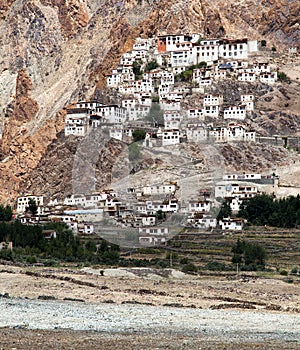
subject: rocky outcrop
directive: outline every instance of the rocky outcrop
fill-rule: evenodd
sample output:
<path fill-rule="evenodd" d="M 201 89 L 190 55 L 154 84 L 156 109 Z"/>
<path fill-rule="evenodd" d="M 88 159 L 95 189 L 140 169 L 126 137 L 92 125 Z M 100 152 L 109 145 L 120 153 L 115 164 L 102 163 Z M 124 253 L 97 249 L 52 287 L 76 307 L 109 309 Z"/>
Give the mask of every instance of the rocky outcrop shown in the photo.
<path fill-rule="evenodd" d="M 234 143 L 226 144 L 220 148 L 220 152 L 223 157 L 225 161 L 225 165 L 228 170 L 235 171 L 253 171 L 255 172 L 259 170 L 262 171 L 270 171 L 278 166 L 286 166 L 290 165 L 291 157 L 288 150 L 282 147 L 278 147 L 270 145 L 248 142 L 250 143 Z"/>
<path fill-rule="evenodd" d="M 54 7 L 58 14 L 59 21 L 61 25 L 62 32 L 65 37 L 69 38 L 77 34 L 81 28 L 86 27 L 88 23 L 89 18 L 85 2 L 80 0 L 41 0 L 42 5 Z"/>
<path fill-rule="evenodd" d="M 17 0 L 2 0 L 0 4 L 0 19 L 5 19 L 5 16 L 8 11 L 10 8 L 10 6 Z"/>
<path fill-rule="evenodd" d="M 66 137 L 62 131 L 55 140 L 48 146 L 44 156 L 42 157 L 29 177 L 23 182 L 21 187 L 28 193 L 37 193 L 46 197 L 54 199 L 62 199 L 75 192 L 78 188 L 82 189 L 83 193 L 89 193 L 93 190 L 99 190 L 108 186 L 110 182 L 113 167 L 116 160 L 124 149 L 125 144 L 114 139 L 112 139 L 103 147 L 96 150 L 95 157 L 91 161 L 95 167 L 95 177 L 96 183 L 94 189 L 84 187 L 89 185 L 88 181 L 85 177 L 86 173 L 90 171 L 90 166 L 89 161 L 85 159 L 84 163 L 87 169 L 76 169 L 76 163 L 75 159 L 78 149 L 84 140 L 79 137 L 70 136 Z M 77 171 L 80 176 L 81 186 L 75 184 Z M 81 156 L 85 157 L 83 147 L 81 146 Z M 91 149 L 85 149 L 86 152 L 91 152 Z"/>

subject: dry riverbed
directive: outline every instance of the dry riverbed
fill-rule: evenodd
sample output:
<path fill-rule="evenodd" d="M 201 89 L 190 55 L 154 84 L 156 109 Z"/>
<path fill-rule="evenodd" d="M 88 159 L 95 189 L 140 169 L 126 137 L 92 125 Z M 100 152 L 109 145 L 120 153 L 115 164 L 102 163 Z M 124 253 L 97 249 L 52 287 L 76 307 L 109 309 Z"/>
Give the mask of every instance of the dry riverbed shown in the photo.
<path fill-rule="evenodd" d="M 0 321 L 1 332 L 0 349 L 171 349 L 300 349 L 300 289 L 298 283 L 287 283 L 277 279 L 258 278 L 254 276 L 191 276 L 172 269 L 158 270 L 145 268 L 117 269 L 93 269 L 87 268 L 79 270 L 46 268 L 19 267 L 2 265 L 0 269 L 1 316 Z"/>

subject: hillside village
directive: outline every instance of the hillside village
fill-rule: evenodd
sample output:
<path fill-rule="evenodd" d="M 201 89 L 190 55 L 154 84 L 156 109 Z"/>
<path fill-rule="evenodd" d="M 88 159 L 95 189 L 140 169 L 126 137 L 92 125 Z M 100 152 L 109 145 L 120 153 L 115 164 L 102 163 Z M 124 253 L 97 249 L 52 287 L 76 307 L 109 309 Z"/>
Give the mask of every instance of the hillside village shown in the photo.
<path fill-rule="evenodd" d="M 136 131 L 143 131 L 143 138 L 138 144 L 139 149 L 150 149 L 159 151 L 185 143 L 263 142 L 263 138 L 251 126 L 249 120 L 255 109 L 256 95 L 235 91 L 237 103 L 233 104 L 221 94 L 211 94 L 210 87 L 220 81 L 233 81 L 251 84 L 255 82 L 272 85 L 276 84 L 279 72 L 269 62 L 258 60 L 259 43 L 246 39 L 204 39 L 196 34 L 192 35 L 166 35 L 148 39 L 137 38 L 132 51 L 123 54 L 118 67 L 107 76 L 107 88 L 118 96 L 118 103 L 106 105 L 98 101 L 79 101 L 66 110 L 64 136 L 86 137 L 94 129 L 109 133 L 109 137 L 116 139 L 129 145 L 136 141 Z M 155 183 L 146 183 L 126 188 L 121 194 L 116 189 L 112 188 L 93 193 L 77 193 L 62 199 L 47 199 L 43 196 L 33 195 L 20 196 L 17 201 L 16 212 L 22 223 L 32 224 L 53 221 L 63 221 L 77 234 L 106 233 L 115 235 L 118 230 L 125 240 L 130 236 L 130 243 L 136 245 L 162 245 L 180 229 L 225 230 L 241 230 L 245 223 L 242 219 L 226 217 L 217 219 L 217 214 L 223 201 L 229 205 L 233 214 L 237 214 L 243 201 L 263 192 L 275 193 L 279 178 L 274 173 L 266 175 L 255 173 L 248 174 L 241 171 L 240 174 L 224 174 L 212 188 L 195 188 L 195 196 L 183 204 L 180 186 L 176 178 L 167 181 L 156 179 Z M 33 200 L 37 206 L 36 213 L 30 215 L 26 211 Z M 178 214 L 181 219 L 172 225 L 172 218 Z M 276 138 L 276 143 L 283 145 L 284 140 Z"/>

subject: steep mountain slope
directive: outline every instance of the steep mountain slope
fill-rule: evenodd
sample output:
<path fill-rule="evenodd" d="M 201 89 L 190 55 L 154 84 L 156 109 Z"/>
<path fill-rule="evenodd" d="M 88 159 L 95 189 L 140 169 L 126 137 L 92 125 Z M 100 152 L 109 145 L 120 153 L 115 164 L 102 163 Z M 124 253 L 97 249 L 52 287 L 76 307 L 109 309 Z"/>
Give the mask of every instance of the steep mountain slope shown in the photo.
<path fill-rule="evenodd" d="M 197 32 L 204 36 L 247 36 L 259 39 L 264 38 L 278 47 L 282 45 L 299 45 L 299 2 L 284 0 L 267 0 L 263 1 L 247 0 L 221 2 L 170 0 L 157 1 L 149 0 L 106 1 L 102 0 L 2 0 L 0 6 L 0 124 L 3 135 L 1 142 L 0 185 L 0 201 L 14 198 L 24 187 L 30 175 L 47 151 L 47 148 L 63 128 L 64 113 L 61 109 L 80 98 L 88 98 L 94 95 L 95 89 L 104 87 L 104 75 L 116 65 L 122 53 L 131 48 L 134 40 L 137 36 L 150 36 L 161 33 L 180 32 Z"/>

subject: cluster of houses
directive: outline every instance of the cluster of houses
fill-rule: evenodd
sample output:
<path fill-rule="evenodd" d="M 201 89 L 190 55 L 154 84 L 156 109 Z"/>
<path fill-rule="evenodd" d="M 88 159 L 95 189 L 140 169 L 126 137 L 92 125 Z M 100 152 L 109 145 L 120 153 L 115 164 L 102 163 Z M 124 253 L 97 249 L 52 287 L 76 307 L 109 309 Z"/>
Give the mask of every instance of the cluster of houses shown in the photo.
<path fill-rule="evenodd" d="M 209 87 L 221 80 L 230 79 L 249 83 L 257 81 L 271 85 L 277 81 L 276 72 L 272 72 L 269 64 L 253 61 L 250 65 L 250 57 L 254 58 L 258 50 L 258 42 L 245 39 L 203 39 L 197 34 L 191 35 L 165 35 L 147 39 L 137 38 L 132 50 L 122 55 L 118 67 L 107 75 L 107 87 L 118 93 L 120 103 L 107 105 L 96 101 L 79 101 L 66 111 L 65 124 L 65 136 L 85 137 L 92 129 L 106 130 L 111 138 L 130 143 L 133 139 L 135 129 L 145 130 L 144 148 L 171 146 L 185 142 L 233 142 L 237 141 L 256 142 L 256 133 L 245 120 L 254 112 L 255 95 L 237 93 L 234 104 L 227 101 L 222 94 L 213 94 Z M 275 177 L 264 177 L 260 174 L 232 174 L 224 176 L 222 180 L 216 184 L 212 198 L 203 193 L 195 198 L 183 203 L 179 193 L 179 187 L 176 182 L 162 183 L 127 189 L 127 195 L 120 195 L 112 189 L 90 194 L 75 194 L 60 200 L 47 200 L 41 196 L 22 196 L 17 199 L 16 215 L 24 224 L 31 224 L 53 222 L 64 222 L 77 234 L 90 234 L 97 233 L 97 224 L 109 219 L 114 221 L 114 227 L 134 229 L 137 233 L 139 245 L 160 245 L 167 241 L 171 231 L 168 219 L 174 214 L 181 214 L 185 217 L 182 227 L 210 230 L 216 229 L 227 230 L 242 230 L 245 220 L 230 217 L 219 220 L 211 214 L 217 211 L 221 201 L 227 202 L 234 213 L 238 213 L 241 203 L 260 193 L 259 184 L 275 181 Z M 37 211 L 34 215 L 27 212 L 30 199 L 37 203 Z M 46 232 L 47 238 L 54 237 L 53 233 Z M 194 100 L 193 104 L 189 102 L 190 95 Z"/>
<path fill-rule="evenodd" d="M 65 135 L 85 136 L 93 128 L 101 128 L 109 131 L 110 137 L 127 142 L 131 140 L 133 131 L 141 127 L 147 131 L 146 147 L 172 145 L 183 142 L 197 142 L 209 139 L 219 142 L 246 141 L 256 141 L 256 133 L 245 121 L 254 111 L 255 96 L 251 94 L 242 94 L 238 96 L 239 101 L 233 104 L 225 100 L 222 95 L 215 95 L 207 91 L 207 87 L 222 79 L 236 79 L 240 81 L 252 82 L 257 80 L 269 84 L 276 82 L 276 72 L 272 72 L 270 64 L 258 62 L 249 63 L 249 57 L 253 57 L 258 50 L 257 41 L 251 41 L 247 39 L 201 39 L 197 33 L 192 35 L 166 35 L 147 39 L 137 38 L 132 50 L 121 57 L 118 67 L 107 76 L 107 87 L 118 91 L 120 98 L 120 104 L 105 105 L 97 101 L 79 101 L 72 108 L 68 108 L 65 120 Z M 153 105 L 158 103 L 163 117 L 159 119 L 152 109 Z M 190 72 L 190 81 L 178 81 L 180 75 L 186 71 Z M 196 96 L 196 106 L 187 103 L 187 96 Z"/>
<path fill-rule="evenodd" d="M 263 176 L 259 174 L 231 174 L 224 175 L 222 181 L 218 182 L 214 189 L 214 196 L 210 196 L 210 191 L 199 192 L 197 199 L 191 199 L 183 203 L 180 197 L 178 183 L 171 181 L 167 183 L 127 188 L 127 193 L 120 198 L 114 190 L 110 189 L 88 195 L 83 194 L 71 195 L 61 200 L 47 200 L 42 196 L 25 195 L 18 198 L 16 208 L 16 216 L 23 224 L 43 224 L 49 222 L 63 222 L 69 226 L 75 234 L 87 235 L 97 233 L 97 225 L 106 220 L 113 220 L 115 230 L 129 228 L 135 230 L 138 236 L 139 245 L 156 245 L 165 243 L 172 233 L 172 225 L 168 219 L 173 215 L 180 214 L 184 216 L 184 222 L 180 223 L 181 228 L 185 227 L 206 230 L 220 229 L 225 230 L 242 230 L 245 220 L 230 217 L 217 220 L 216 216 L 212 215 L 220 205 L 221 200 L 229 203 L 233 213 L 237 213 L 242 202 L 260 193 L 258 186 L 262 183 L 272 183 L 276 180 L 276 176 Z M 37 204 L 37 212 L 33 215 L 27 212 L 28 204 L 33 201 Z M 48 239 L 51 233 L 45 232 Z M 128 197 L 135 199 L 129 201 Z"/>

